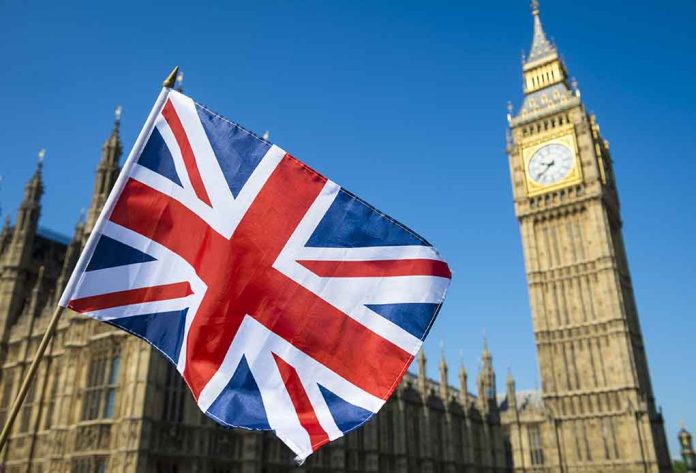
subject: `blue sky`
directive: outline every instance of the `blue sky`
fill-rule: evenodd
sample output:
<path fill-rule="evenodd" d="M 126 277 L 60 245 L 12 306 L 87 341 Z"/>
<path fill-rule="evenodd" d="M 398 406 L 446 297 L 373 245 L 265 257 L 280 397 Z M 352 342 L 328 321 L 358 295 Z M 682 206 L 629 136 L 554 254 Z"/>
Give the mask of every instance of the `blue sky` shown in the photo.
<path fill-rule="evenodd" d="M 88 205 L 101 145 L 111 129 L 114 106 L 123 105 L 123 146 L 130 148 L 164 77 L 175 63 L 186 70 L 185 92 L 258 133 L 270 129 L 272 141 L 425 236 L 446 255 L 454 271 L 453 287 L 426 345 L 434 378 L 442 340 L 454 383 L 461 352 L 472 379 L 477 368 L 483 330 L 487 331 L 498 374 L 499 391 L 503 389 L 506 368 L 511 367 L 520 389 L 537 387 L 538 375 L 519 233 L 513 210 L 505 145 L 506 103 L 522 101 L 520 51 L 530 48 L 532 19 L 525 0 L 501 0 L 497 2 L 382 2 L 378 1 L 294 2 L 129 2 L 3 2 L 0 8 L 0 42 L 2 49 L 0 136 L 1 212 L 14 214 L 40 148 L 47 148 L 42 226 L 70 235 L 81 208 Z M 663 407 L 674 457 L 679 419 L 696 430 L 696 410 L 693 406 L 696 320 L 696 254 L 692 236 L 696 226 L 694 85 L 696 37 L 696 3 L 686 0 L 658 4 L 653 1 L 622 2 L 557 0 L 540 5 L 546 32 L 556 40 L 570 73 L 577 77 L 587 108 L 595 113 L 612 150 L 620 192 L 626 243 L 657 401 Z"/>

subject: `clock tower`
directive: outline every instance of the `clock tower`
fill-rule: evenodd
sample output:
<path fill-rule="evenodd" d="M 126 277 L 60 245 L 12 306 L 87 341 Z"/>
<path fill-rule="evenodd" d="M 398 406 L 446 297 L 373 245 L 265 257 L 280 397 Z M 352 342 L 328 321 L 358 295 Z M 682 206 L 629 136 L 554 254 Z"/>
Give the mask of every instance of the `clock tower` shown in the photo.
<path fill-rule="evenodd" d="M 515 413 L 516 431 L 511 439 L 515 469 L 543 465 L 546 471 L 570 472 L 574 471 L 671 472 L 661 413 L 656 409 L 623 239 L 619 199 L 608 142 L 601 135 L 597 119 L 586 111 L 576 84 L 569 80 L 568 72 L 555 46 L 546 38 L 539 14 L 538 2 L 532 2 L 534 29 L 532 48 L 523 62 L 523 103 L 516 113 L 509 107 L 508 151 L 515 210 L 520 225 L 542 387 L 539 416 L 526 416 L 534 424 L 535 437 L 521 433 L 525 417 Z M 527 452 L 533 442 L 536 454 Z"/>

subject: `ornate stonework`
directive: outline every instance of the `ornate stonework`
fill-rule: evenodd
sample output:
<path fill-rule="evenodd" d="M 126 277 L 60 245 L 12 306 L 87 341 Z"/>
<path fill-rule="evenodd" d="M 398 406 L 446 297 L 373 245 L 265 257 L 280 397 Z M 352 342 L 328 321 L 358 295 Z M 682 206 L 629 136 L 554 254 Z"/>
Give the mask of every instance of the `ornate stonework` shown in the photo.
<path fill-rule="evenodd" d="M 515 208 L 520 225 L 542 385 L 541 393 L 515 394 L 514 383 L 510 378 L 502 418 L 511 446 L 515 471 L 671 472 L 661 414 L 656 410 L 622 235 L 619 201 L 608 142 L 602 138 L 595 116 L 587 113 L 576 85 L 569 85 L 566 69 L 554 45 L 546 39 L 536 2 L 533 6 L 534 32 L 532 49 L 523 66 L 525 98 L 517 115 L 509 114 L 508 150 Z"/>
<path fill-rule="evenodd" d="M 508 373 L 506 394 L 497 397 L 491 353 L 484 349 L 474 395 L 468 392 L 466 370 L 459 368 L 459 389 L 447 385 L 448 368 L 443 358 L 439 365 L 440 383 L 426 377 L 426 356 L 419 354 L 417 375 L 408 374 L 378 416 L 361 428 L 319 450 L 302 468 L 293 465 L 291 452 L 269 433 L 224 429 L 201 414 L 174 368 L 146 343 L 112 327 L 69 312 L 64 316 L 0 459 L 5 472 L 78 473 L 287 472 L 291 471 L 452 473 L 459 472 L 670 472 L 661 415 L 655 407 L 622 237 L 619 203 L 608 143 L 601 137 L 597 120 L 586 112 L 577 88 L 568 84 L 566 69 L 554 45 L 545 36 L 535 4 L 533 45 L 524 67 L 525 99 L 517 115 L 509 114 L 508 150 L 516 213 L 520 223 L 542 384 L 541 391 L 516 392 L 514 380 Z M 85 220 L 79 222 L 70 241 L 38 227 L 43 189 L 41 164 L 29 181 L 13 226 L 8 219 L 0 233 L 0 422 L 4 419 L 61 291 L 117 177 L 122 149 L 118 115 L 112 132 L 105 143 L 97 171 L 92 201 Z"/>

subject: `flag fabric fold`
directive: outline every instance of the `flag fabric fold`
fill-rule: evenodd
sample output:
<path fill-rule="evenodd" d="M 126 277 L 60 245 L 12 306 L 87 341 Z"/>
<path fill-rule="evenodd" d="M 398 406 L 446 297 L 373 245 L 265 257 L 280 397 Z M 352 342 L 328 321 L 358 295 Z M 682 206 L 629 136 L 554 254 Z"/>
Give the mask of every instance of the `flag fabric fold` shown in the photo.
<path fill-rule="evenodd" d="M 155 346 L 180 371 L 201 411 L 226 426 L 271 430 L 303 460 L 321 446 L 362 425 L 381 408 L 397 386 L 429 330 L 444 299 L 451 277 L 447 263 L 427 241 L 279 148 L 175 91 L 164 89 L 128 159 L 60 301 L 63 306 L 126 330 Z"/>

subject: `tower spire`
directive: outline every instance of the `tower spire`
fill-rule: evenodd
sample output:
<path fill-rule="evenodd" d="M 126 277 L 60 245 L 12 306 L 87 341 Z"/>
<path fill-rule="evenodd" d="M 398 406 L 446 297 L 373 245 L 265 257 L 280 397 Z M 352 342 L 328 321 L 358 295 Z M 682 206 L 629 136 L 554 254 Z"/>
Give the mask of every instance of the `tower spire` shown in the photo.
<path fill-rule="evenodd" d="M 575 96 L 567 80 L 568 74 L 555 46 L 547 37 L 542 24 L 538 0 L 532 0 L 531 9 L 533 20 L 533 35 L 531 47 L 528 55 L 522 60 L 523 78 L 523 88 L 525 95 L 525 99 L 518 111 L 517 115 L 513 115 L 509 108 L 508 112 L 508 123 L 512 127 L 521 120 L 543 113 L 555 108 L 570 106 L 578 102 L 579 98 Z"/>
<path fill-rule="evenodd" d="M 16 242 L 20 239 L 32 238 L 37 226 L 40 210 L 40 202 L 44 189 L 42 175 L 43 162 L 46 153 L 46 149 L 41 149 L 38 154 L 37 166 L 34 173 L 25 186 L 24 197 L 21 203 L 14 231 L 14 241 Z"/>
<path fill-rule="evenodd" d="M 516 409 L 516 385 L 510 368 L 508 368 L 507 373 L 506 381 L 507 397 L 507 403 L 510 409 Z"/>
<path fill-rule="evenodd" d="M 556 55 L 556 49 L 549 40 L 548 40 L 544 31 L 539 12 L 539 4 L 538 0 L 532 0 L 531 4 L 531 8 L 534 24 L 534 29 L 532 45 L 529 55 L 526 59 L 527 64 L 551 57 Z"/>
<path fill-rule="evenodd" d="M 425 400 L 427 393 L 426 361 L 427 362 L 423 347 L 422 346 L 418 354 L 418 377 L 417 382 L 419 391 Z"/>
<path fill-rule="evenodd" d="M 440 396 L 443 402 L 447 404 L 449 400 L 449 391 L 448 372 L 448 368 L 444 350 L 444 342 L 441 342 L 441 350 L 440 371 L 439 386 Z"/>
<path fill-rule="evenodd" d="M 95 224 L 97 219 L 116 180 L 120 171 L 119 162 L 122 152 L 122 146 L 120 136 L 120 127 L 122 112 L 122 108 L 120 105 L 115 108 L 114 115 L 114 123 L 112 131 L 102 147 L 102 154 L 96 172 L 94 190 L 85 226 L 85 237 L 88 236 Z"/>
<path fill-rule="evenodd" d="M 491 354 L 488 347 L 487 338 L 484 333 L 483 350 L 481 357 L 481 366 L 478 377 L 478 389 L 479 401 L 481 404 L 481 408 L 487 410 L 491 407 L 491 403 L 495 401 L 496 388 L 495 373 L 493 367 Z"/>
<path fill-rule="evenodd" d="M 32 257 L 34 250 L 34 241 L 38 227 L 43 190 L 42 169 L 45 150 L 41 150 L 35 172 L 25 186 L 24 197 L 20 205 L 11 237 L 5 236 L 9 240 L 6 244 L 3 256 L 3 273 L 0 279 L 0 344 L 5 343 L 9 334 L 8 329 L 17 319 L 21 312 L 28 293 L 22 284 L 34 270 Z"/>
<path fill-rule="evenodd" d="M 33 202 L 35 203 L 39 201 L 43 193 L 43 186 L 42 173 L 43 163 L 46 153 L 46 149 L 41 149 L 38 153 L 36 170 L 25 188 L 25 193 L 24 202 Z"/>
<path fill-rule="evenodd" d="M 466 407 L 468 403 L 468 381 L 467 372 L 465 368 L 463 360 L 463 355 L 460 361 L 459 375 L 460 391 L 460 401 L 462 406 Z"/>

